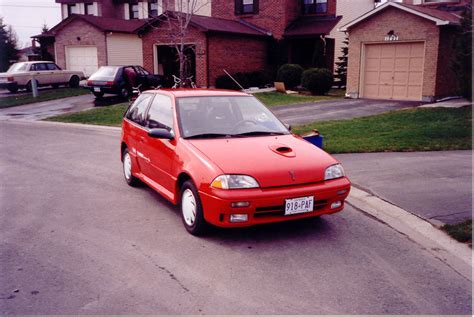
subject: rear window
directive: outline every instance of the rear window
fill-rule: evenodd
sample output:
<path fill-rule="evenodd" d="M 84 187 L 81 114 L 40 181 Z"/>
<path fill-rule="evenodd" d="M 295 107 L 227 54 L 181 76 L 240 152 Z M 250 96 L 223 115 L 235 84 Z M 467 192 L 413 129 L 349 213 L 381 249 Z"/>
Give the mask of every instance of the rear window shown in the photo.
<path fill-rule="evenodd" d="M 28 69 L 28 64 L 26 63 L 16 63 L 12 65 L 11 66 L 7 72 L 12 73 L 24 71 L 27 71 Z"/>
<path fill-rule="evenodd" d="M 100 68 L 100 69 L 90 76 L 89 80 L 112 80 L 114 79 L 119 68 L 120 67 L 108 66 L 104 66 Z"/>

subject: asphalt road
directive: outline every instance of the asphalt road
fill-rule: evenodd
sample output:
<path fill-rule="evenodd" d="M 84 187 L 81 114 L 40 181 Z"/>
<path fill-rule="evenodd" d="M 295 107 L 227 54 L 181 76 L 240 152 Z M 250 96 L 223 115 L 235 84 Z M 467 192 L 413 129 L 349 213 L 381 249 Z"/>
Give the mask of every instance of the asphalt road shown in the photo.
<path fill-rule="evenodd" d="M 113 129 L 70 126 L 52 123 L 11 121 L 0 123 L 1 218 L 0 223 L 0 314 L 369 314 L 472 314 L 471 283 L 401 234 L 349 207 L 339 214 L 323 217 L 319 220 L 302 221 L 235 230 L 216 230 L 206 238 L 196 238 L 186 233 L 176 209 L 147 187 L 131 188 L 123 182 L 119 154 L 119 131 Z"/>

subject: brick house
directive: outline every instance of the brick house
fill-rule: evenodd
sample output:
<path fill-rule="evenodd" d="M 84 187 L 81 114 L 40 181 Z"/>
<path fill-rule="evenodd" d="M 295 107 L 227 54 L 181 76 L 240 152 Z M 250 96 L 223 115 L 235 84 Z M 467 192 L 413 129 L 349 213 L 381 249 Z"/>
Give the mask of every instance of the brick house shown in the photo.
<path fill-rule="evenodd" d="M 429 0 L 406 0 L 402 3 L 388 2 L 343 26 L 340 30 L 349 33 L 349 57 L 347 91 L 347 95 L 353 98 L 366 98 L 431 101 L 439 97 L 456 95 L 457 90 L 457 83 L 456 76 L 450 67 L 453 56 L 453 42 L 459 29 L 461 12 L 468 1 L 462 0 L 441 1 Z"/>
<path fill-rule="evenodd" d="M 192 73 L 198 86 L 214 86 L 217 77 L 224 74 L 223 68 L 231 73 L 273 69 L 286 62 L 297 63 L 305 67 L 318 66 L 332 69 L 344 35 L 336 31 L 337 26 L 358 16 L 374 7 L 374 0 L 211 0 L 201 0 L 205 5 L 201 6 L 198 14 L 193 17 L 185 43 L 193 48 L 191 55 Z M 139 64 L 153 72 L 168 75 L 176 73 L 176 65 L 169 36 L 160 16 L 165 10 L 172 11 L 176 9 L 175 0 L 54 0 L 61 5 L 62 15 L 64 20 L 47 32 L 35 37 L 57 62 L 61 67 L 80 70 L 88 74 L 103 65 Z"/>

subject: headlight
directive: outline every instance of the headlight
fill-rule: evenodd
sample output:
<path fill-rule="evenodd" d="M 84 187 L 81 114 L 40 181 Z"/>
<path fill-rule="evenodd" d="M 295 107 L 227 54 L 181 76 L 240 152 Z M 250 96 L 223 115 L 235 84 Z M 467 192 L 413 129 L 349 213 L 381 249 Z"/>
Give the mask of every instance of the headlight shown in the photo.
<path fill-rule="evenodd" d="M 212 183 L 211 182 L 211 187 L 215 188 L 224 189 L 233 189 L 254 188 L 258 188 L 259 186 L 258 182 L 254 178 L 250 176 L 244 175 L 221 175 L 216 177 Z"/>
<path fill-rule="evenodd" d="M 329 167 L 325 170 L 325 180 L 329 180 L 343 177 L 344 176 L 345 176 L 344 170 L 341 164 L 336 164 Z"/>

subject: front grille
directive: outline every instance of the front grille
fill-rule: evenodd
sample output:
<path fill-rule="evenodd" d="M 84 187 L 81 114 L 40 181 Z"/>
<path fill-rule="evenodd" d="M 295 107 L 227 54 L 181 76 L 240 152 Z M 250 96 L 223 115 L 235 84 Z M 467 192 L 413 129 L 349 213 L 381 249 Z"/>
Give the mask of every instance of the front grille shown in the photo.
<path fill-rule="evenodd" d="M 257 207 L 254 214 L 254 218 L 260 218 L 272 216 L 284 216 L 285 214 L 285 205 L 281 205 L 277 206 L 273 206 Z M 313 208 L 313 212 L 316 211 L 320 210 L 325 208 L 327 204 L 327 200 L 317 200 L 319 201 L 314 201 Z"/>

